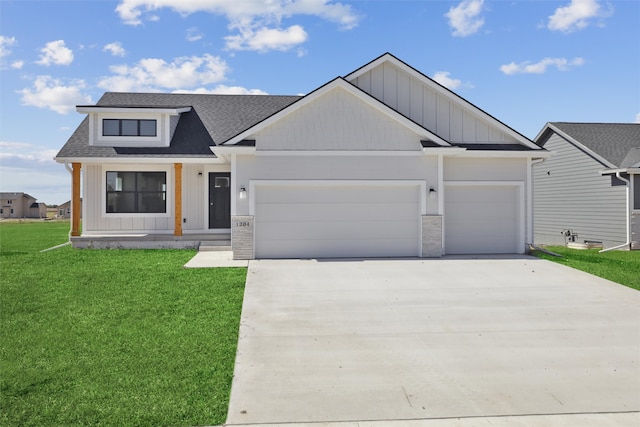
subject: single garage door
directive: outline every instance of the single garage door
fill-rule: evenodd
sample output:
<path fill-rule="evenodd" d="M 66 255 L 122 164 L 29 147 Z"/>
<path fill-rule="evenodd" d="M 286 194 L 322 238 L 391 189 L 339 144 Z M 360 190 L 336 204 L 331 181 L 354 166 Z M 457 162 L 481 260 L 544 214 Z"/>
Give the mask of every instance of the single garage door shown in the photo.
<path fill-rule="evenodd" d="M 521 217 L 520 197 L 521 187 L 517 185 L 454 185 L 445 183 L 445 209 L 444 213 L 445 231 L 445 254 L 497 254 L 522 253 L 524 248 L 520 237 L 523 232 L 523 221 Z"/>
<path fill-rule="evenodd" d="M 255 186 L 255 208 L 254 215 L 255 237 L 255 254 L 257 258 L 324 258 L 347 257 L 391 257 L 418 256 L 420 243 L 420 190 L 418 185 L 380 184 L 352 184 L 345 182 L 329 184 L 308 182 L 303 184 L 267 184 Z"/>

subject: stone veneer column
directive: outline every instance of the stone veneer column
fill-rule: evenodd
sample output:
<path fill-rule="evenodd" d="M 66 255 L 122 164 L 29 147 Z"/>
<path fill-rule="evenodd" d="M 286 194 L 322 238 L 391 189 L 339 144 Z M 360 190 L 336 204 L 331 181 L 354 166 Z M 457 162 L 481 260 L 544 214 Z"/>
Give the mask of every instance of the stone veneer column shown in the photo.
<path fill-rule="evenodd" d="M 442 216 L 438 215 L 428 215 L 426 216 L 422 216 L 422 258 L 437 257 L 442 257 Z"/>
<path fill-rule="evenodd" d="M 251 260 L 255 258 L 254 253 L 253 240 L 254 242 L 254 216 L 232 216 L 231 221 L 231 240 L 233 255 L 233 259 L 238 260 Z"/>

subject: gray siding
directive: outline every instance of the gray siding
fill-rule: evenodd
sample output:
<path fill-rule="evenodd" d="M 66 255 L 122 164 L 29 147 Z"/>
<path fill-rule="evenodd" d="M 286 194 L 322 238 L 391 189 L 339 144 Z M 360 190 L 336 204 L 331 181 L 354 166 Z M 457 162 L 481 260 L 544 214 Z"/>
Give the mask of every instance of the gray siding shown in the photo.
<path fill-rule="evenodd" d="M 564 244 L 564 239 L 560 231 L 570 229 L 577 233 L 579 241 L 588 240 L 602 241 L 606 247 L 626 243 L 626 194 L 624 186 L 611 187 L 611 178 L 601 176 L 598 172 L 606 167 L 556 134 L 553 134 L 543 148 L 554 152 L 553 156 L 542 163 L 535 165 L 533 170 L 534 182 L 534 243 L 539 244 Z"/>

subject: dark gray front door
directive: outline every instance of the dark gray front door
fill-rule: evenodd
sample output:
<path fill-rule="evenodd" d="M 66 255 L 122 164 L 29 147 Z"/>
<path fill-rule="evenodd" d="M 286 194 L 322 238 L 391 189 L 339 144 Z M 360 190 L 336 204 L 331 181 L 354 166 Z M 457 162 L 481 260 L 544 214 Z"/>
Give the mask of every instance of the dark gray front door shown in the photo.
<path fill-rule="evenodd" d="M 220 228 L 230 228 L 230 173 L 209 173 L 209 229 Z"/>

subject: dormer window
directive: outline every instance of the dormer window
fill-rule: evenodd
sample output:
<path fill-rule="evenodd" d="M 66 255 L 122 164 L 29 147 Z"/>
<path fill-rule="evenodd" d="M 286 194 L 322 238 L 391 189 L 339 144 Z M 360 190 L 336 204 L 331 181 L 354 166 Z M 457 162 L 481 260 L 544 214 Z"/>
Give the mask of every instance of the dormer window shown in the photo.
<path fill-rule="evenodd" d="M 103 119 L 102 134 L 104 136 L 142 136 L 153 137 L 157 136 L 157 121 L 147 119 L 143 120 L 135 119 Z"/>

